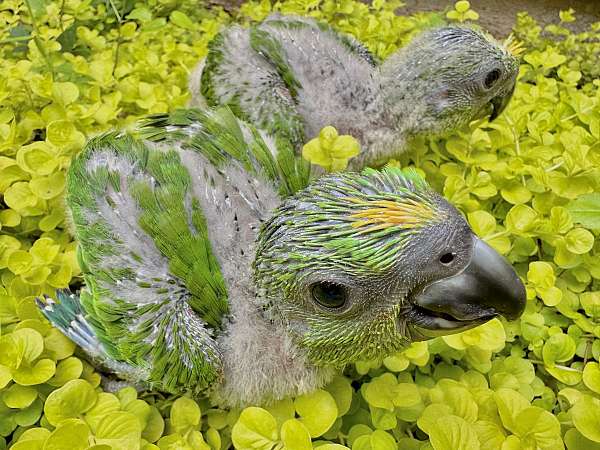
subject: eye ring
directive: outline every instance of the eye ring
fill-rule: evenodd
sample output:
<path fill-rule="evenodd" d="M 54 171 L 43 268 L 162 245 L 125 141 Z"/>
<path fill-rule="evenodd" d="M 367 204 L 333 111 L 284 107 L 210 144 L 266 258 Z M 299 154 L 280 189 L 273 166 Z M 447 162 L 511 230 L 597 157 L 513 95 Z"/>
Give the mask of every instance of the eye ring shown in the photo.
<path fill-rule="evenodd" d="M 454 261 L 456 254 L 452 252 L 448 252 L 443 254 L 439 257 L 440 264 L 441 263 L 445 265 L 449 265 L 450 264 Z"/>
<path fill-rule="evenodd" d="M 323 307 L 328 309 L 337 310 L 343 308 L 347 301 L 347 294 L 344 286 L 331 282 L 323 281 L 314 284 L 311 288 L 311 293 L 313 300 Z"/>
<path fill-rule="evenodd" d="M 494 69 L 492 70 L 486 74 L 486 76 L 484 80 L 484 86 L 488 89 L 492 88 L 500 78 L 501 72 L 499 69 Z"/>

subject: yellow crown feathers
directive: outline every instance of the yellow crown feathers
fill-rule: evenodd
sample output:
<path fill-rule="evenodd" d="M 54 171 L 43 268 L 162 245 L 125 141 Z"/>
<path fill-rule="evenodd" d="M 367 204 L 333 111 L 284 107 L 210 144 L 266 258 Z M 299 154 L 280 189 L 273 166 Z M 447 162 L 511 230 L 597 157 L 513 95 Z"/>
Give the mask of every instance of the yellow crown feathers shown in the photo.
<path fill-rule="evenodd" d="M 361 232 L 363 233 L 375 231 L 391 227 L 406 228 L 413 228 L 425 225 L 437 217 L 436 210 L 431 206 L 424 203 L 420 203 L 410 199 L 406 199 L 401 203 L 394 201 L 381 200 L 373 201 L 364 201 L 356 199 L 352 199 L 351 201 L 367 208 L 353 214 L 351 216 L 355 221 L 350 225 L 354 228 L 358 228 L 368 226 Z"/>
<path fill-rule="evenodd" d="M 506 38 L 503 44 L 504 48 L 511 54 L 516 57 L 519 57 L 525 50 L 523 42 L 516 39 L 512 33 Z"/>

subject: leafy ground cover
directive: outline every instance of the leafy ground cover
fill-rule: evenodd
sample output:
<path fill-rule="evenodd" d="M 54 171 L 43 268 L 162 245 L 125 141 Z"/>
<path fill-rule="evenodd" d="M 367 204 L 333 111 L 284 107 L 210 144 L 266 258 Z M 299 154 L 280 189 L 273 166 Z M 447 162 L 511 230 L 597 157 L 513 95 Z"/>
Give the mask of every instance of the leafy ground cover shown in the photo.
<path fill-rule="evenodd" d="M 61 200 L 67 166 L 87 138 L 105 129 L 126 127 L 142 115 L 184 106 L 189 98 L 186 87 L 188 75 L 219 28 L 233 20 L 248 24 L 274 11 L 311 15 L 361 39 L 379 56 L 384 58 L 426 26 L 478 20 L 466 1 L 459 1 L 453 10 L 440 14 L 394 15 L 401 2 L 376 0 L 369 6 L 354 0 L 312 0 L 248 1 L 233 18 L 219 9 L 203 10 L 196 1 L 152 0 L 136 3 L 130 0 L 5 0 L 0 3 L 0 187 L 3 196 L 0 215 L 0 449 L 223 449 L 227 448 L 353 450 L 435 449 L 440 450 L 502 449 L 600 449 L 600 243 L 600 87 L 598 64 L 600 23 L 581 35 L 570 34 L 563 24 L 574 20 L 574 11 L 562 12 L 556 24 L 542 29 L 525 13 L 517 18 L 515 33 L 525 46 L 516 93 L 507 111 L 494 124 L 483 121 L 444 139 L 415 141 L 413 150 L 392 163 L 417 166 L 432 184 L 464 212 L 475 231 L 513 263 L 527 285 L 528 306 L 521 320 L 512 323 L 496 320 L 462 334 L 419 343 L 384 360 L 359 362 L 325 389 L 266 408 L 223 411 L 201 399 L 170 398 L 157 393 L 138 394 L 130 387 L 113 394 L 101 391 L 99 374 L 76 353 L 76 347 L 43 319 L 34 306 L 34 297 L 78 282 L 79 271 Z"/>

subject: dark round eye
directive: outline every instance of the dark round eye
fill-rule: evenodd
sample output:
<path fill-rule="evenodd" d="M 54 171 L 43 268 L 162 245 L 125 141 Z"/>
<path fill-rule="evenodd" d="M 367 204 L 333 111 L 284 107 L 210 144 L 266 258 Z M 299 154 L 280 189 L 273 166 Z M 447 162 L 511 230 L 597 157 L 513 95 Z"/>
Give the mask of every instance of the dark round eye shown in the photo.
<path fill-rule="evenodd" d="M 346 302 L 346 292 L 344 286 L 329 282 L 321 282 L 312 286 L 312 295 L 315 301 L 322 306 L 329 308 L 341 308 Z"/>
<path fill-rule="evenodd" d="M 497 82 L 500 77 L 501 73 L 499 69 L 494 69 L 487 73 L 487 74 L 484 81 L 484 84 L 487 89 L 490 89 Z"/>
<path fill-rule="evenodd" d="M 450 252 L 446 253 L 444 253 L 444 254 L 440 256 L 439 260 L 441 263 L 446 265 L 451 263 L 454 259 L 455 258 L 455 254 Z"/>

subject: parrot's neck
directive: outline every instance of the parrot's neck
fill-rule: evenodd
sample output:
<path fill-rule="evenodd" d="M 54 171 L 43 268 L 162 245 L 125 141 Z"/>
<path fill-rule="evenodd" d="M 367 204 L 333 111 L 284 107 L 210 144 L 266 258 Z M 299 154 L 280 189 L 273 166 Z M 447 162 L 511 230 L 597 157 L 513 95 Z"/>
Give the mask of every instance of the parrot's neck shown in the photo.
<path fill-rule="evenodd" d="M 382 64 L 378 73 L 381 94 L 384 104 L 384 115 L 381 119 L 387 121 L 389 127 L 393 129 L 406 140 L 411 136 L 418 134 L 429 126 L 428 119 L 427 100 L 428 96 L 434 95 L 435 86 L 421 79 L 414 69 L 413 64 L 409 64 L 406 60 L 407 56 L 400 51 L 390 57 Z"/>
<path fill-rule="evenodd" d="M 354 171 L 359 171 L 368 165 L 375 167 L 384 163 L 390 159 L 390 157 L 401 153 L 404 149 L 406 143 L 406 139 L 401 130 L 397 130 L 388 125 L 382 127 L 372 128 L 368 130 L 363 134 L 362 145 L 364 149 L 368 149 L 368 151 L 363 151 L 358 155 L 350 160 L 348 169 Z"/>
<path fill-rule="evenodd" d="M 268 404 L 285 397 L 299 395 L 310 392 L 328 383 L 335 374 L 334 368 L 317 367 L 309 361 L 304 351 L 295 344 L 283 324 L 269 320 L 259 309 L 254 300 L 250 301 L 246 298 L 231 302 L 232 316 L 220 341 L 224 365 L 224 381 L 213 393 L 214 400 L 232 406 L 241 406 L 249 404 Z"/>
<path fill-rule="evenodd" d="M 425 106 L 420 93 L 415 91 L 413 82 L 409 87 L 392 67 L 387 66 L 385 61 L 380 70 L 374 72 L 374 78 L 379 87 L 381 108 L 371 109 L 373 116 L 368 120 L 369 126 L 361 131 L 361 145 L 369 151 L 364 151 L 350 162 L 349 170 L 357 170 L 367 165 L 376 166 L 384 163 L 390 158 L 404 151 L 409 140 L 427 126 Z"/>

